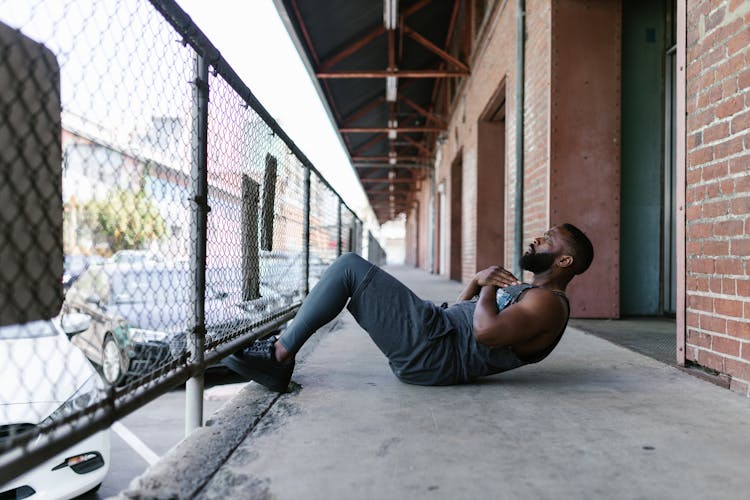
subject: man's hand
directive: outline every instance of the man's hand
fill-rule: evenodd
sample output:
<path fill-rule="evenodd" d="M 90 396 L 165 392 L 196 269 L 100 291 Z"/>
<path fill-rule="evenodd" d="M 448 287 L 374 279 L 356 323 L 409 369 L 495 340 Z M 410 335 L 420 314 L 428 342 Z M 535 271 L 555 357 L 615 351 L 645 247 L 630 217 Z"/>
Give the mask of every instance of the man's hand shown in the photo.
<path fill-rule="evenodd" d="M 468 300 L 479 294 L 482 287 L 490 285 L 500 288 L 511 285 L 519 284 L 520 282 L 514 275 L 505 269 L 499 266 L 492 266 L 477 273 L 457 298 L 457 302 Z"/>
<path fill-rule="evenodd" d="M 492 266 L 479 272 L 475 277 L 477 285 L 481 287 L 486 286 L 497 286 L 499 289 L 507 286 L 519 284 L 521 282 L 512 273 L 500 266 Z"/>

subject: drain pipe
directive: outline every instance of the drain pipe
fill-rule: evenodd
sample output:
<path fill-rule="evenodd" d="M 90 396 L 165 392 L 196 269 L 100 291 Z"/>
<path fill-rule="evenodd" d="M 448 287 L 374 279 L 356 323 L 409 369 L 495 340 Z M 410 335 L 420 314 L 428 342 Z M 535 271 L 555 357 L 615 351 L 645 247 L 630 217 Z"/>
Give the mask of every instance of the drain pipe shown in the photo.
<path fill-rule="evenodd" d="M 516 39 L 516 66 L 515 89 L 515 155 L 516 171 L 514 215 L 514 238 L 515 246 L 513 269 L 516 276 L 521 278 L 522 272 L 520 265 L 520 260 L 523 250 L 523 225 L 524 169 L 524 93 L 525 37 L 525 0 L 517 0 Z"/>
<path fill-rule="evenodd" d="M 436 189 L 435 170 L 434 167 L 430 172 L 430 199 L 428 217 L 429 250 L 428 255 L 428 269 L 430 273 L 436 273 L 435 262 L 435 250 L 436 240 L 435 236 L 436 224 Z"/>

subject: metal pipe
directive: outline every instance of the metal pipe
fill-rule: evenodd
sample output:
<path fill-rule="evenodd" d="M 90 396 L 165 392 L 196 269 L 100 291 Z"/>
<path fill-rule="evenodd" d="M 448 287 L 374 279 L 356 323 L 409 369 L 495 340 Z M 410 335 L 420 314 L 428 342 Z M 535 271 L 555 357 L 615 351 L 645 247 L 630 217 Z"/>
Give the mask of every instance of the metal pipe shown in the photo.
<path fill-rule="evenodd" d="M 520 265 L 520 260 L 523 249 L 523 214 L 524 192 L 524 90 L 525 40 L 525 0 L 517 0 L 516 33 L 516 64 L 515 87 L 515 125 L 516 143 L 515 152 L 516 172 L 514 211 L 514 261 L 513 265 L 514 273 L 517 277 L 521 278 L 522 271 Z"/>
<path fill-rule="evenodd" d="M 435 197 L 436 193 L 436 182 L 434 170 L 430 170 L 430 201 L 429 205 L 428 230 L 429 240 L 428 267 L 430 272 L 434 273 L 436 272 L 435 263 L 435 249 L 436 241 L 435 243 L 436 207 L 436 201 Z"/>
<path fill-rule="evenodd" d="M 343 248 L 342 239 L 342 202 L 341 198 L 339 198 L 337 206 L 338 207 L 337 212 L 337 256 L 342 256 L 342 246 Z"/>
<path fill-rule="evenodd" d="M 686 172 L 687 168 L 686 159 L 686 90 L 687 78 L 686 74 L 687 20 L 687 0 L 677 0 L 676 5 L 676 41 L 677 45 L 676 58 L 676 80 L 675 84 L 676 98 L 676 106 L 675 115 L 676 119 L 675 170 L 676 236 L 676 360 L 680 366 L 686 365 L 686 257 Z"/>
<path fill-rule="evenodd" d="M 305 297 L 309 294 L 309 264 L 310 222 L 310 217 L 311 183 L 310 181 L 311 169 L 305 166 L 303 166 L 303 232 L 302 236 L 303 254 L 303 288 Z"/>
<path fill-rule="evenodd" d="M 206 256 L 208 199 L 207 162 L 208 112 L 208 61 L 198 53 L 195 60 L 195 79 L 193 83 L 193 102 L 194 126 L 192 138 L 192 166 L 191 177 L 193 185 L 191 239 L 193 243 L 191 263 L 191 274 L 193 278 L 193 287 L 191 301 L 194 305 L 193 329 L 188 335 L 188 349 L 190 353 L 190 364 L 193 375 L 186 384 L 185 429 L 186 436 L 203 424 L 203 408 L 205 325 Z"/>

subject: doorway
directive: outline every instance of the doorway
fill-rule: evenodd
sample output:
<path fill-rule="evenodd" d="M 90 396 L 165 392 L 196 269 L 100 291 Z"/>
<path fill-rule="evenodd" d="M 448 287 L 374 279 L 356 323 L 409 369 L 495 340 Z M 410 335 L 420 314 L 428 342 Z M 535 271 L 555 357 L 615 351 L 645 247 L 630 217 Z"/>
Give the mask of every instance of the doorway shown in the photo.
<path fill-rule="evenodd" d="M 447 210 L 445 182 L 439 183 L 437 196 L 438 210 L 438 219 L 436 227 L 437 229 L 437 252 L 438 274 L 443 275 L 447 274 L 448 270 L 448 242 L 447 219 Z"/>
<path fill-rule="evenodd" d="M 676 308 L 675 187 L 675 59 L 676 51 L 674 22 L 675 4 L 673 0 L 635 0 L 623 3 L 622 56 L 622 140 L 621 215 L 621 315 L 626 316 L 673 316 Z"/>
<path fill-rule="evenodd" d="M 452 280 L 461 281 L 462 277 L 462 216 L 463 212 L 462 208 L 463 170 L 462 151 L 459 151 L 451 166 L 450 183 L 450 259 L 449 278 Z"/>
<path fill-rule="evenodd" d="M 663 226 L 662 261 L 663 270 L 662 291 L 662 310 L 664 314 L 674 316 L 676 312 L 676 299 L 677 295 L 676 276 L 676 236 L 677 216 L 675 195 L 677 187 L 676 180 L 676 139 L 677 135 L 676 110 L 677 49 L 676 36 L 676 0 L 668 0 L 667 5 L 665 24 L 666 28 L 666 42 L 664 64 L 665 79 L 664 86 L 665 117 L 664 142 L 664 188 L 663 209 L 664 219 Z"/>
<path fill-rule="evenodd" d="M 491 266 L 504 264 L 505 215 L 506 129 L 506 100 L 505 81 L 503 81 L 488 102 L 477 123 L 478 138 L 476 194 L 477 192 L 476 215 L 477 227 L 475 272 Z"/>

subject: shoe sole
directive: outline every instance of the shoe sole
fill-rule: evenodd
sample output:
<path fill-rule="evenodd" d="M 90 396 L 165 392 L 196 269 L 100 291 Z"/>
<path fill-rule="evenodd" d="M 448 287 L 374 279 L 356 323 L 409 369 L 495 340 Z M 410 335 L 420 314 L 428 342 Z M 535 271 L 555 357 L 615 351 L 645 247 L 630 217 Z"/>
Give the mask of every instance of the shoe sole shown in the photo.
<path fill-rule="evenodd" d="M 289 382 L 285 384 L 281 383 L 277 379 L 266 373 L 255 369 L 248 365 L 246 362 L 236 359 L 234 355 L 231 355 L 223 359 L 223 362 L 227 367 L 245 377 L 256 382 L 273 391 L 282 393 L 287 392 L 288 388 Z"/>

